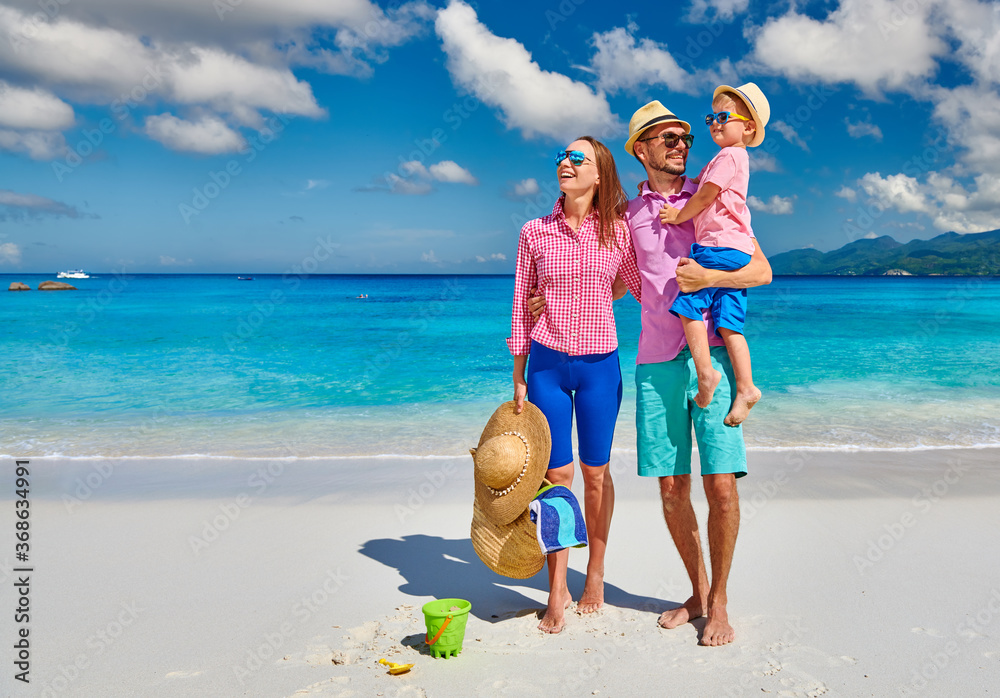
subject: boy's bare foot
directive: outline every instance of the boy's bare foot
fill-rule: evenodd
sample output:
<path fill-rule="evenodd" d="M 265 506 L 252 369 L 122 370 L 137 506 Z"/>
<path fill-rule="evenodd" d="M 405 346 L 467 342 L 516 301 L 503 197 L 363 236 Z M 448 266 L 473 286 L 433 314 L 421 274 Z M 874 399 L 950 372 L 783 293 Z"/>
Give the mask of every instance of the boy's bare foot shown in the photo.
<path fill-rule="evenodd" d="M 548 606 L 537 628 L 545 633 L 554 634 L 560 633 L 564 628 L 565 610 L 571 605 L 572 601 L 571 595 L 567 592 L 563 597 L 552 593 L 550 593 Z"/>
<path fill-rule="evenodd" d="M 700 600 L 693 596 L 680 607 L 663 612 L 659 617 L 658 624 L 665 629 L 673 629 L 700 617 L 704 615 L 704 605 Z"/>
<path fill-rule="evenodd" d="M 712 369 L 710 372 L 698 375 L 698 392 L 694 399 L 696 405 L 702 408 L 706 408 L 712 400 L 715 390 L 721 379 L 721 373 L 717 370 Z"/>
<path fill-rule="evenodd" d="M 725 607 L 714 606 L 708 613 L 708 620 L 706 624 L 699 644 L 706 646 L 719 646 L 731 643 L 735 638 L 735 632 L 728 620 L 727 612 Z"/>
<path fill-rule="evenodd" d="M 590 573 L 587 576 L 583 593 L 577 605 L 577 612 L 581 614 L 587 614 L 594 613 L 603 607 L 604 593 L 603 574 Z"/>
<path fill-rule="evenodd" d="M 733 404 L 732 408 L 724 421 L 725 425 L 733 427 L 740 425 L 746 418 L 750 410 L 761 398 L 761 391 L 752 385 L 751 389 L 745 392 L 742 391 L 738 392 Z"/>

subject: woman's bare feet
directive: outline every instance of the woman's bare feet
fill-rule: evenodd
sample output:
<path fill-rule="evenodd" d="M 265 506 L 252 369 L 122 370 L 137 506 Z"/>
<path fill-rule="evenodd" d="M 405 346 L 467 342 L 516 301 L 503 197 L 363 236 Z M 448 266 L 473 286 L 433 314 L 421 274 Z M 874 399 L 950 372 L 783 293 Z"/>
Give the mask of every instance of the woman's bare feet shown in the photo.
<path fill-rule="evenodd" d="M 717 370 L 713 369 L 703 374 L 698 374 L 698 391 L 694 399 L 695 403 L 701 408 L 705 408 L 710 404 L 716 388 L 721 380 L 721 373 Z"/>
<path fill-rule="evenodd" d="M 746 418 L 750 410 L 760 399 L 762 395 L 760 390 L 752 385 L 750 389 L 746 391 L 739 391 L 736 396 L 732 408 L 723 422 L 728 426 L 735 427 L 742 423 Z"/>
<path fill-rule="evenodd" d="M 728 620 L 728 615 L 725 607 L 715 606 L 708 611 L 708 620 L 706 624 L 699 644 L 706 646 L 719 646 L 731 643 L 735 638 L 735 632 Z"/>
<path fill-rule="evenodd" d="M 602 608 L 604 600 L 604 592 L 603 573 L 588 573 L 583 593 L 577 605 L 577 612 L 580 614 L 587 614 L 594 613 Z"/>
<path fill-rule="evenodd" d="M 564 629 L 565 623 L 565 610 L 572 604 L 572 598 L 568 591 L 563 594 L 559 594 L 555 592 L 550 592 L 547 608 L 537 628 L 545 633 L 554 634 L 558 634 Z"/>
<path fill-rule="evenodd" d="M 663 612 L 659 618 L 658 624 L 665 629 L 672 629 L 701 617 L 704 615 L 704 604 L 696 597 L 692 596 L 680 607 Z"/>

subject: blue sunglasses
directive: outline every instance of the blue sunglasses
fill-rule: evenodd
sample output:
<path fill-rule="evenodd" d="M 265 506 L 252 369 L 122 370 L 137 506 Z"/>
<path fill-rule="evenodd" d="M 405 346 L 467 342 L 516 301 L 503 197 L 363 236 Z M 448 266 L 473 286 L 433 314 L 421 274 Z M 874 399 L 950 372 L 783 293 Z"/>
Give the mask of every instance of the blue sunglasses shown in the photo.
<path fill-rule="evenodd" d="M 705 120 L 706 125 L 712 126 L 713 121 L 718 121 L 719 125 L 724 125 L 731 119 L 735 119 L 747 122 L 752 120 L 751 119 L 730 111 L 719 111 L 721 112 L 706 115 Z"/>
<path fill-rule="evenodd" d="M 575 166 L 579 166 L 590 159 L 581 151 L 573 150 L 566 151 L 564 150 L 558 152 L 555 156 L 555 163 L 558 167 L 566 158 L 569 158 L 570 163 Z"/>

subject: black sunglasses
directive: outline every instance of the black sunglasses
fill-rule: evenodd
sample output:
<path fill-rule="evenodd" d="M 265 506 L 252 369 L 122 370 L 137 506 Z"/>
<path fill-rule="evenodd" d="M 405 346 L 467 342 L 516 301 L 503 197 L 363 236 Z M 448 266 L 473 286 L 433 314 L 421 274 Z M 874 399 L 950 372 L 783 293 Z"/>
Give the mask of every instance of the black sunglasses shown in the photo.
<path fill-rule="evenodd" d="M 642 142 L 659 139 L 663 139 L 664 145 L 668 148 L 672 148 L 682 141 L 689 150 L 692 146 L 694 141 L 694 136 L 690 134 L 678 134 L 669 132 L 665 132 L 655 136 L 638 140 Z"/>

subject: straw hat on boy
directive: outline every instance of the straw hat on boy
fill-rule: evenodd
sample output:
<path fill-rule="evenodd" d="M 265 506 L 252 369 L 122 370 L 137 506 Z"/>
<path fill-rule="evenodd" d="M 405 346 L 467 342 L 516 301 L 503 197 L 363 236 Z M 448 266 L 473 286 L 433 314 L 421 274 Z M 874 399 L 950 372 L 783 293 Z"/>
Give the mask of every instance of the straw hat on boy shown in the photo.
<path fill-rule="evenodd" d="M 630 120 L 629 127 L 629 136 L 625 145 L 625 150 L 631 155 L 635 155 L 633 147 L 636 141 L 645 130 L 662 123 L 677 123 L 683 127 L 685 133 L 690 133 L 690 124 L 678 118 L 658 101 L 653 100 L 636 111 Z"/>
<path fill-rule="evenodd" d="M 756 147 L 763 142 L 765 135 L 765 126 L 769 120 L 770 112 L 769 102 L 760 89 L 755 83 L 749 82 L 736 88 L 725 85 L 717 87 L 713 95 L 713 102 L 721 93 L 729 93 L 741 99 L 747 106 L 756 125 L 756 131 L 753 139 L 748 143 L 746 147 Z"/>
<path fill-rule="evenodd" d="M 528 506 L 537 493 L 546 472 L 551 448 L 551 438 L 546 418 L 536 406 L 526 401 L 521 414 L 515 414 L 513 400 L 500 406 L 487 423 L 476 449 L 470 449 L 475 465 L 475 493 L 471 537 L 476 553 L 484 563 L 499 574 L 520 579 L 532 576 L 542 568 L 545 560 L 538 543 L 535 527 L 529 519 Z"/>

